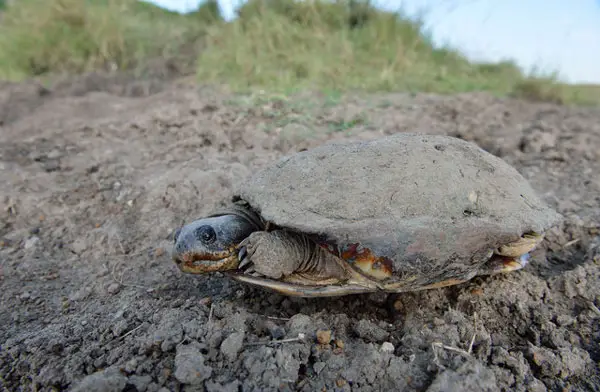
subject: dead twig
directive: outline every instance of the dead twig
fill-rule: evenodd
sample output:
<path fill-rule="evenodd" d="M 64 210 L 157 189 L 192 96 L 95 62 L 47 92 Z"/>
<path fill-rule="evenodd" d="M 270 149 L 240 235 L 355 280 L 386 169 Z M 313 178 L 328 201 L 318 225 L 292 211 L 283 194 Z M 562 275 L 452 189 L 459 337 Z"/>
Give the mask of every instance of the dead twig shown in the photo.
<path fill-rule="evenodd" d="M 115 341 L 121 340 L 132 334 L 136 331 L 140 329 L 143 325 L 143 323 L 141 324 L 129 331 L 123 335 L 122 336 L 118 336 L 112 339 L 105 344 L 106 345 L 107 345 Z"/>
<path fill-rule="evenodd" d="M 279 340 L 272 340 L 264 342 L 256 342 L 246 343 L 246 346 L 258 346 L 265 345 L 267 346 L 279 344 L 303 341 L 306 337 L 304 333 L 299 333 L 297 338 L 291 338 Z"/>
<path fill-rule="evenodd" d="M 432 342 L 432 347 L 444 349 L 448 351 L 450 351 L 455 352 L 467 357 L 470 357 L 471 355 L 470 353 L 462 349 L 450 346 L 445 345 L 440 342 Z M 434 353 L 435 355 L 435 350 Z"/>
<path fill-rule="evenodd" d="M 473 347 L 475 339 L 477 335 L 478 325 L 477 320 L 478 322 L 477 314 L 475 311 L 474 316 L 474 332 L 469 345 L 468 349 L 468 353 L 471 354 L 472 352 Z"/>
<path fill-rule="evenodd" d="M 600 310 L 592 301 L 588 301 L 588 307 L 598 316 L 600 316 Z"/>
<path fill-rule="evenodd" d="M 209 309 L 208 323 L 211 323 L 213 314 L 214 305 L 215 304 L 211 303 L 210 310 Z"/>
<path fill-rule="evenodd" d="M 272 316 L 267 316 L 268 319 L 283 321 L 289 321 L 290 319 L 291 318 L 287 318 Z"/>
<path fill-rule="evenodd" d="M 563 249 L 565 249 L 580 242 L 580 239 L 578 238 L 570 241 L 569 241 L 563 245 Z"/>
<path fill-rule="evenodd" d="M 121 340 L 128 336 L 132 334 L 136 331 L 140 329 L 143 325 L 144 324 L 141 324 L 129 331 L 125 334 L 117 338 Z"/>
<path fill-rule="evenodd" d="M 451 346 L 445 345 L 441 342 L 434 342 L 431 344 L 434 357 L 433 362 L 438 366 L 442 368 L 446 368 L 438 362 L 437 349 L 441 349 L 457 353 L 465 357 L 471 357 L 475 340 L 477 335 L 478 326 L 478 322 L 477 313 L 474 313 L 474 331 L 473 335 L 471 339 L 467 350 Z"/>

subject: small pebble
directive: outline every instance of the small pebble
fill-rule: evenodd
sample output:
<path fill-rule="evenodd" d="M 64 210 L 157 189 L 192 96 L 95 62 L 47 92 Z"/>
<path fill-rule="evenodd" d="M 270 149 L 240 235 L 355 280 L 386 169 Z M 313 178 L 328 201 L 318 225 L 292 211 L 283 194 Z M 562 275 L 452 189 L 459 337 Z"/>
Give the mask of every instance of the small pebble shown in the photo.
<path fill-rule="evenodd" d="M 402 302 L 403 301 L 399 299 L 395 301 L 393 305 L 394 309 L 398 312 L 400 312 L 404 311 L 404 303 Z"/>
<path fill-rule="evenodd" d="M 31 297 L 30 293 L 26 292 L 25 292 L 21 294 L 19 298 L 22 300 L 26 300 L 30 298 Z"/>
<path fill-rule="evenodd" d="M 481 288 L 475 288 L 471 290 L 471 294 L 474 295 L 482 295 L 483 293 L 483 289 Z"/>
<path fill-rule="evenodd" d="M 556 319 L 556 323 L 560 326 L 568 326 L 573 324 L 576 323 L 576 319 L 570 316 L 566 315 L 558 315 Z"/>
<path fill-rule="evenodd" d="M 76 254 L 80 254 L 84 252 L 87 248 L 87 244 L 84 239 L 79 238 L 81 239 L 76 239 L 71 245 L 71 250 Z"/>
<path fill-rule="evenodd" d="M 24 246 L 25 249 L 30 249 L 38 245 L 40 241 L 40 238 L 36 236 L 32 236 L 25 241 Z"/>
<path fill-rule="evenodd" d="M 336 346 L 341 349 L 343 349 L 345 345 L 343 341 L 344 340 L 338 339 L 336 339 L 335 342 Z"/>
<path fill-rule="evenodd" d="M 197 343 L 193 343 L 185 346 L 181 345 L 177 346 L 175 360 L 175 369 L 174 376 L 180 383 L 187 384 L 191 384 L 197 386 L 202 386 L 204 380 L 209 379 L 213 373 L 212 367 L 205 365 L 205 360 L 204 355 L 200 352 L 201 346 Z"/>
<path fill-rule="evenodd" d="M 149 386 L 152 382 L 152 377 L 149 375 L 145 375 L 141 376 L 136 374 L 129 376 L 129 383 L 132 384 L 135 388 L 134 390 L 142 392 L 143 391 L 147 391 Z"/>
<path fill-rule="evenodd" d="M 382 352 L 386 352 L 393 353 L 395 349 L 393 344 L 389 342 L 383 342 L 381 346 L 381 350 Z"/>
<path fill-rule="evenodd" d="M 42 165 L 45 171 L 47 172 L 51 172 L 56 171 L 60 169 L 60 161 L 58 160 L 50 160 L 43 162 Z"/>
<path fill-rule="evenodd" d="M 117 368 L 108 368 L 103 370 L 93 373 L 84 377 L 79 383 L 74 386 L 71 390 L 77 392 L 89 392 L 112 391 L 120 391 L 126 389 L 126 385 L 128 380 L 126 376 L 121 373 Z"/>
<path fill-rule="evenodd" d="M 136 359 L 132 359 L 128 361 L 127 362 L 125 365 L 125 371 L 128 373 L 134 373 L 138 365 L 138 361 Z"/>
<path fill-rule="evenodd" d="M 313 368 L 315 372 L 317 375 L 325 368 L 326 364 L 323 362 L 316 362 L 313 364 Z"/>
<path fill-rule="evenodd" d="M 184 299 L 180 298 L 176 298 L 171 304 L 172 309 L 173 308 L 177 308 L 182 306 L 185 302 Z"/>
<path fill-rule="evenodd" d="M 46 157 L 49 159 L 57 159 L 61 157 L 62 157 L 63 154 L 59 150 L 55 149 L 48 153 Z"/>
<path fill-rule="evenodd" d="M 199 304 L 205 306 L 210 306 L 210 305 L 212 301 L 211 297 L 205 297 L 199 300 Z"/>
<path fill-rule="evenodd" d="M 331 340 L 331 331 L 329 330 L 318 330 L 316 334 L 318 343 L 323 345 L 328 344 Z"/>
<path fill-rule="evenodd" d="M 111 283 L 107 288 L 108 293 L 113 294 L 115 294 L 119 292 L 121 286 L 118 283 L 114 282 L 116 283 Z"/>
<path fill-rule="evenodd" d="M 272 338 L 277 340 L 282 339 L 285 337 L 286 333 L 285 329 L 283 327 L 275 325 L 273 325 L 269 327 L 269 332 Z"/>
<path fill-rule="evenodd" d="M 243 343 L 245 336 L 245 332 L 235 332 L 231 334 L 221 343 L 220 350 L 224 357 L 231 362 L 235 361 L 243 347 Z"/>

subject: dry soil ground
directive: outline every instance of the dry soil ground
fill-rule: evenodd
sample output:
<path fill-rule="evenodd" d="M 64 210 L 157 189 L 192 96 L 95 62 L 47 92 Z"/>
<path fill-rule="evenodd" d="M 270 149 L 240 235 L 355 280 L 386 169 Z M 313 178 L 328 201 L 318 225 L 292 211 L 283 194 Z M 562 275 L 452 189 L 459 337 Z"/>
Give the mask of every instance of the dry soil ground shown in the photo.
<path fill-rule="evenodd" d="M 341 99 L 308 94 L 289 100 L 239 97 L 182 83 L 118 81 L 96 75 L 79 78 L 46 90 L 33 83 L 7 84 L 0 87 L 0 290 L 0 381 L 7 390 L 135 391 L 267 391 L 271 390 L 332 391 L 600 391 L 600 237 L 600 110 L 496 99 L 483 93 L 447 97 L 399 94 Z M 221 276 L 199 277 L 182 275 L 167 255 L 173 229 L 212 210 L 246 175 L 284 154 L 333 140 L 368 138 L 403 131 L 448 134 L 470 140 L 513 164 L 548 202 L 566 217 L 563 224 L 551 231 L 526 270 L 503 276 L 476 279 L 460 286 L 394 296 L 371 295 L 326 299 L 292 299 L 237 284 Z"/>

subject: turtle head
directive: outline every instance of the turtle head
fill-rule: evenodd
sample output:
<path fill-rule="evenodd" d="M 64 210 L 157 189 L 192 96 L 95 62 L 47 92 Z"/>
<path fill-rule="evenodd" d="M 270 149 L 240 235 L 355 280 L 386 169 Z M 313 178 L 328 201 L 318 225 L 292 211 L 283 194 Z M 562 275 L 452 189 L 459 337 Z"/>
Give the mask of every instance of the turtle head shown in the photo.
<path fill-rule="evenodd" d="M 172 253 L 173 260 L 182 272 L 194 274 L 199 274 L 236 269 L 239 264 L 237 245 L 254 231 L 259 229 L 254 222 L 236 214 L 224 215 L 199 219 L 188 224 L 177 230 L 174 235 L 174 243 Z"/>

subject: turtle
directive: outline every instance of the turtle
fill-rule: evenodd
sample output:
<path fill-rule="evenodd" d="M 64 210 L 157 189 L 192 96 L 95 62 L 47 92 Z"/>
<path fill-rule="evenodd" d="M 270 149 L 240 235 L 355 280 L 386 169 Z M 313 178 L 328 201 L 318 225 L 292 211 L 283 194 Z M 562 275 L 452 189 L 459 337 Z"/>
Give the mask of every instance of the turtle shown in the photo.
<path fill-rule="evenodd" d="M 511 165 L 472 142 L 452 136 L 404 132 L 367 140 L 324 143 L 316 147 L 287 155 L 265 166 L 247 178 L 209 214 L 182 226 L 173 235 L 172 258 L 182 272 L 189 274 L 207 274 L 219 272 L 236 280 L 289 296 L 310 297 L 326 297 L 378 292 L 397 293 L 438 288 L 465 283 L 476 277 L 521 270 L 529 263 L 531 251 L 543 241 L 545 233 L 563 218 L 540 198 L 525 178 Z"/>

